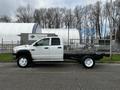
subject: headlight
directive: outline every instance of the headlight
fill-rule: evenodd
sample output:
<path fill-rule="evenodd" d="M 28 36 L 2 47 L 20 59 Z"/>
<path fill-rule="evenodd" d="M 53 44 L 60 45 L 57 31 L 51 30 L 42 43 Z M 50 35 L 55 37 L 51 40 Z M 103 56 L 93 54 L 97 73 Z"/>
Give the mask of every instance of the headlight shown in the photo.
<path fill-rule="evenodd" d="M 15 48 L 13 48 L 13 53 L 17 53 L 17 49 Z"/>

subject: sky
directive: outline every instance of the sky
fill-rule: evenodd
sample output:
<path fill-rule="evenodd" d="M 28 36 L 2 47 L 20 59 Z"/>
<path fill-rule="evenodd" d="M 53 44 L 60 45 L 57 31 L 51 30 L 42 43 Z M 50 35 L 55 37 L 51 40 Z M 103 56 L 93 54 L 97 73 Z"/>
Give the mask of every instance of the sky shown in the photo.
<path fill-rule="evenodd" d="M 0 0 L 0 15 L 3 15 L 14 16 L 15 12 L 16 14 L 16 9 L 21 6 L 27 6 L 29 4 L 33 9 L 38 8 L 43 8 L 56 7 L 60 7 L 73 8 L 77 5 L 82 5 L 83 6 L 88 4 L 92 4 L 96 2 L 98 0 Z M 104 2 L 107 0 L 102 0 L 100 1 Z"/>

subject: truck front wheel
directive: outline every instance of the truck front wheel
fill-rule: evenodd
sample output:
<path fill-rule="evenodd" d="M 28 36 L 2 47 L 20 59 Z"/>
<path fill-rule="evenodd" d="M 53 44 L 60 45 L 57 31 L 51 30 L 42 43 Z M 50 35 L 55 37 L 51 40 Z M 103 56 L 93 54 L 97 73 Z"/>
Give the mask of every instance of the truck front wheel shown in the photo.
<path fill-rule="evenodd" d="M 22 68 L 24 68 L 30 65 L 30 62 L 28 58 L 24 56 L 20 56 L 17 60 L 17 65 Z"/>
<path fill-rule="evenodd" d="M 93 68 L 95 64 L 95 60 L 91 57 L 84 57 L 82 60 L 82 65 L 86 68 Z"/>

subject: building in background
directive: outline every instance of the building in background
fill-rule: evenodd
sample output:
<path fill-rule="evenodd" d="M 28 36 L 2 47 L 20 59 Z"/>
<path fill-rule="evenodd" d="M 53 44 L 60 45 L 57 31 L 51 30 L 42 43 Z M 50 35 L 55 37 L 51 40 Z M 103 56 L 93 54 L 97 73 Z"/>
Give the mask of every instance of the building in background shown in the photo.
<path fill-rule="evenodd" d="M 20 40 L 21 44 L 30 44 L 35 41 L 39 39 L 48 35 L 54 35 L 54 34 L 62 38 L 64 42 L 65 45 L 68 45 L 68 33 L 68 29 L 61 28 L 57 29 L 54 28 L 50 29 L 46 28 L 42 29 L 42 27 L 39 31 L 39 29 L 36 29 L 40 27 L 38 25 L 37 28 L 33 30 L 35 30 L 35 32 L 33 33 L 21 33 L 20 38 L 21 36 L 21 42 Z M 78 29 L 69 29 L 69 41 L 71 40 L 79 44 L 80 42 L 80 33 Z M 70 43 L 72 42 L 69 42 Z"/>
<path fill-rule="evenodd" d="M 1 40 L 6 41 L 20 41 L 20 39 L 19 35 L 22 33 L 35 33 L 40 31 L 40 26 L 39 28 L 38 24 L 32 23 L 0 23 L 0 41 L 3 41 Z"/>

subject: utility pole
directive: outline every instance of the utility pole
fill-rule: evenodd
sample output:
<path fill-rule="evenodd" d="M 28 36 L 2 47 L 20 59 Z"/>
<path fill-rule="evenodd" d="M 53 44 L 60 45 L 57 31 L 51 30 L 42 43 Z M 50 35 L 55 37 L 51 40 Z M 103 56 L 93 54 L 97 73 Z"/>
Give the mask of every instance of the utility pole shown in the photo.
<path fill-rule="evenodd" d="M 2 39 L 2 44 L 1 49 L 1 53 L 3 53 L 3 37 Z"/>
<path fill-rule="evenodd" d="M 69 48 L 69 25 L 70 25 L 68 21 L 68 50 Z"/>
<path fill-rule="evenodd" d="M 112 0 L 110 2 L 110 58 L 112 61 L 112 33 L 113 29 L 112 20 Z"/>

